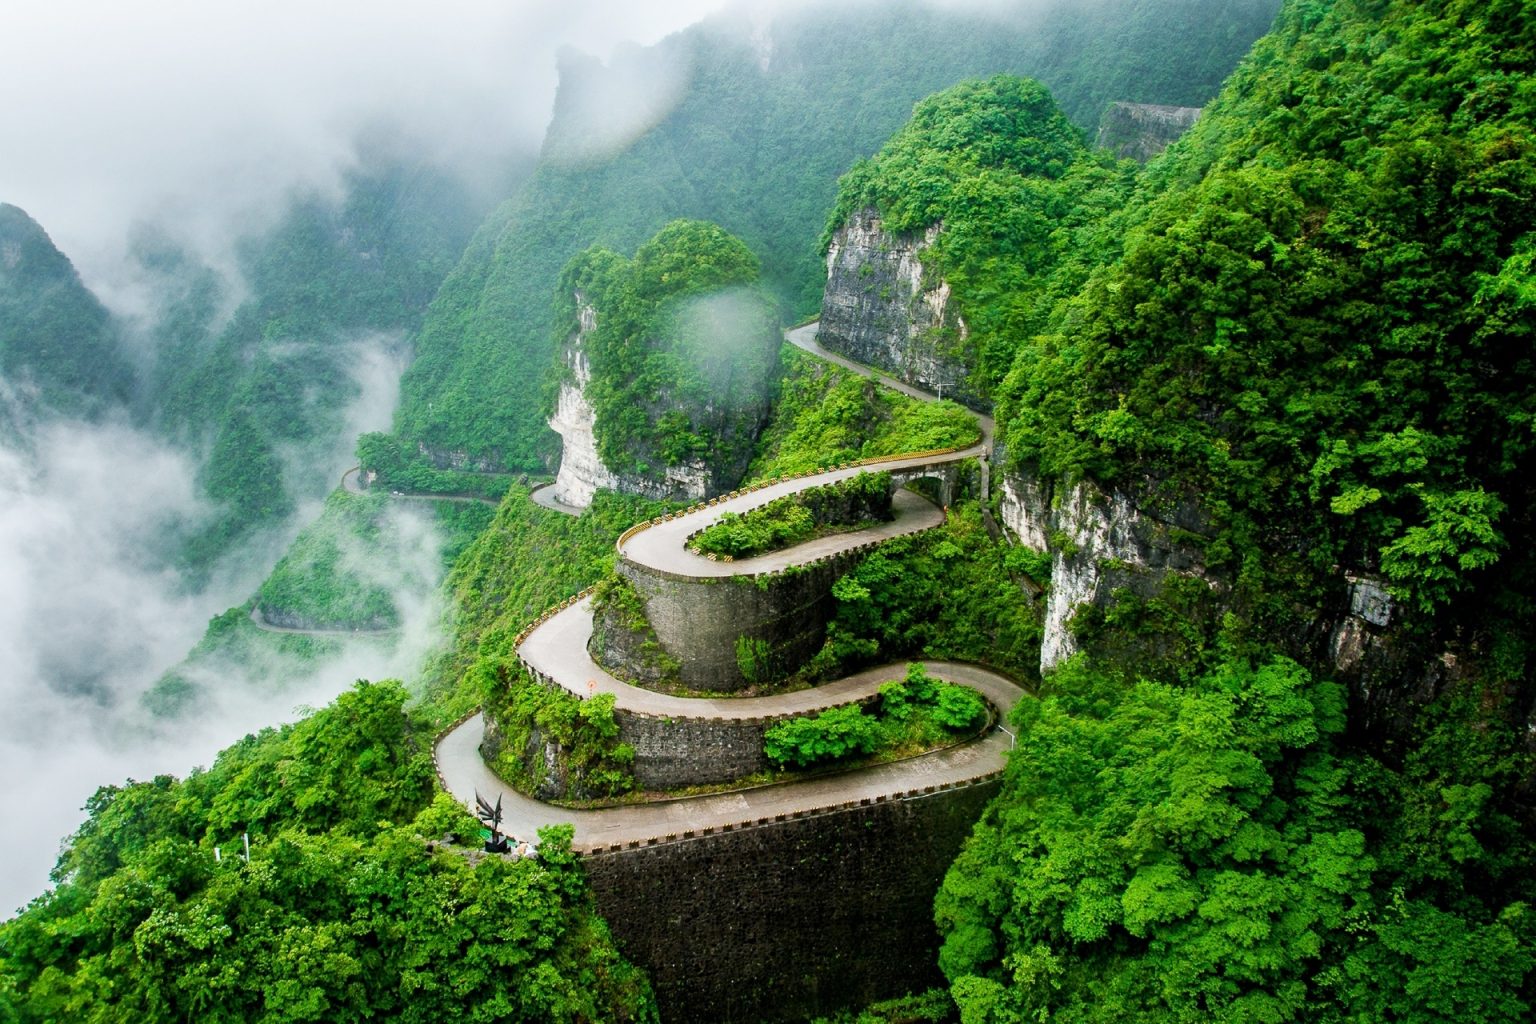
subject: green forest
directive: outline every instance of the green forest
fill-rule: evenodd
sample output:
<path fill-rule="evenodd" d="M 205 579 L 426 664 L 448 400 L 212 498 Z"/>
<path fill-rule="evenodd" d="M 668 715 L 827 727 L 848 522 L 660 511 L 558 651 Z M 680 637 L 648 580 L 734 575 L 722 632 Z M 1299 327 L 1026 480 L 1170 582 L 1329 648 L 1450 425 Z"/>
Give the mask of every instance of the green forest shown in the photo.
<path fill-rule="evenodd" d="M 575 257 L 560 276 L 557 329 L 571 340 L 554 367 L 553 383 L 576 383 L 572 360 L 581 359 L 590 376 L 580 390 L 593 409 L 596 450 L 605 467 L 616 474 L 655 478 L 665 469 L 689 463 L 705 463 L 716 490 L 735 484 L 747 465 L 777 384 L 779 334 L 771 303 L 758 286 L 758 260 L 742 241 L 706 222 L 678 220 L 670 223 L 637 250 L 633 259 L 596 246 Z M 554 386 L 546 387 L 546 414 L 554 412 Z M 594 321 L 591 331 L 581 330 L 584 309 Z"/>
<path fill-rule="evenodd" d="M 745 242 L 760 259 L 763 281 L 790 320 L 812 313 L 820 301 L 823 270 L 815 242 L 836 196 L 838 176 L 902 125 L 917 99 L 962 79 L 1004 71 L 1040 77 L 1080 129 L 1092 129 L 1105 105 L 1113 100 L 1200 105 L 1275 14 L 1276 0 L 1175 0 L 1155 6 L 1135 0 L 1097 0 L 1090 5 L 1047 5 L 1036 23 L 937 11 L 915 2 L 812 7 L 772 24 L 774 58 L 765 70 L 744 26 L 721 16 L 661 41 L 649 61 L 687 69 L 687 84 L 678 103 L 660 123 L 609 160 L 560 160 L 566 137 L 580 136 L 586 126 L 567 119 L 591 76 L 603 74 L 597 62 L 567 61 L 544 160 L 522 187 L 483 223 L 434 300 L 416 341 L 416 357 L 405 377 L 396 433 L 435 450 L 464 450 L 508 468 L 540 470 L 559 450 L 523 377 L 529 365 L 544 366 L 559 337 L 548 299 L 569 259 L 593 244 L 629 253 L 675 218 L 706 219 Z"/>
<path fill-rule="evenodd" d="M 659 1020 L 656 993 L 599 916 L 568 830 L 545 831 L 535 860 L 480 855 L 475 821 L 434 782 L 432 739 L 476 707 L 510 725 L 496 768 L 523 790 L 541 783 L 517 755 L 535 733 L 561 747 L 605 796 L 633 788 L 610 703 L 543 686 L 517 666 L 515 639 L 541 612 L 599 582 L 616 602 L 615 538 L 677 505 L 603 491 L 579 518 L 534 505 L 526 478 L 441 468 L 450 450 L 483 468 L 541 471 L 555 450 L 543 426 L 585 303 L 597 326 L 584 337 L 603 461 L 637 474 L 725 452 L 751 483 L 879 455 L 975 444 L 975 418 L 952 402 L 918 402 L 787 346 L 754 349 L 743 383 L 688 361 L 714 333 L 678 311 L 722 288 L 746 297 L 756 338 L 814 308 L 823 272 L 817 250 L 854 211 L 873 206 L 893 232 L 943 226 L 923 270 L 948 284 L 967 325 L 963 365 L 998 413 L 988 500 L 970 459 L 940 527 L 882 543 L 833 582 L 824 644 L 795 680 L 811 684 L 890 662 L 975 661 L 1026 683 L 1001 783 L 932 903 L 943 987 L 844 1011 L 839 1024 L 1083 1022 L 1525 1022 L 1536 1005 L 1536 777 L 1532 530 L 1536 396 L 1536 14 L 1524 0 L 1309 0 L 1176 8 L 1098 0 L 1023 37 L 925 13 L 812 14 L 763 67 L 723 20 L 668 38 L 657 53 L 695 57 L 685 98 L 658 126 L 609 161 L 572 158 L 576 90 L 603 69 L 569 56 L 544 163 L 476 232 L 430 238 L 407 276 L 377 282 L 343 318 L 323 273 L 273 256 L 272 306 L 239 311 L 197 367 L 243 366 L 215 389 L 179 375 L 165 427 L 214 437 L 208 482 L 237 507 L 207 550 L 288 506 L 275 440 L 299 379 L 338 382 L 335 355 L 275 344 L 316 323 L 419 331 L 394 432 L 364 435 L 358 454 L 381 475 L 373 495 L 335 494 L 257 598 L 339 622 L 388 623 L 387 593 L 346 568 L 351 544 L 378 545 L 397 491 L 500 498 L 438 505 L 450 534 L 442 642 L 410 684 L 360 681 L 330 706 L 245 739 L 190 776 L 102 786 L 60 857 L 52 888 L 0 928 L 0 1020 Z M 1053 511 L 1084 492 L 1135 510 L 1199 558 L 1162 574 L 1113 558 L 1093 568 L 1151 584 L 1098 591 L 1065 619 L 1076 655 L 1041 671 L 1050 601 L 1092 555 L 1059 530 L 1032 547 L 999 525 L 1026 488 Z M 975 729 L 986 705 L 916 666 L 867 709 L 851 704 L 768 730 L 774 763 L 804 767 Z M 1110 98 L 1205 106 L 1190 132 L 1144 166 L 1094 150 L 1085 132 Z M 803 499 L 725 524 L 705 545 L 732 558 L 803 539 L 818 524 Z M 1362 579 L 1385 595 L 1362 661 L 1342 659 L 1338 640 Z M 740 384 L 766 419 L 734 435 L 688 411 L 723 405 Z M 248 606 L 211 623 L 204 657 L 252 643 Z M 891 18 L 888 41 L 863 63 L 847 60 L 847 33 L 873 17 Z M 32 360 L 58 403 L 88 403 L 99 388 Z M 166 713 L 195 706 L 193 683 L 170 673 L 155 693 Z M 323 638 L 282 637 L 295 664 L 318 654 Z"/>

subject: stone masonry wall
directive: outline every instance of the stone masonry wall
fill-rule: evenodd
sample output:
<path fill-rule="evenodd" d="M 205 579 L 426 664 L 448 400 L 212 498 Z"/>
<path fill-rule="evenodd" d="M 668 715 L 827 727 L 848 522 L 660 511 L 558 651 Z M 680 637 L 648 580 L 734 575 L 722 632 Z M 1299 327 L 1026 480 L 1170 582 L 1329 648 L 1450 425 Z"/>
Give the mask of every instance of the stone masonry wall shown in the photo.
<path fill-rule="evenodd" d="M 682 577 L 619 560 L 617 568 L 643 596 L 646 614 L 664 651 L 680 662 L 679 680 L 691 689 L 726 692 L 742 689 L 749 684 L 737 662 L 737 638 L 746 637 L 768 644 L 772 677 L 784 678 L 809 659 L 821 648 L 832 609 L 831 585 L 870 548 L 870 544 L 789 571 L 761 577 L 705 578 Z M 613 664 L 621 653 L 593 649 L 594 658 L 601 664 Z"/>
<path fill-rule="evenodd" d="M 973 785 L 804 816 L 585 858 L 584 862 L 598 906 L 626 955 L 649 972 L 666 1021 L 763 1022 L 798 1020 L 943 983 L 936 967 L 938 938 L 932 919 L 933 896 L 971 827 L 1001 784 L 995 778 Z"/>
<path fill-rule="evenodd" d="M 769 728 L 793 715 L 746 719 L 674 718 L 637 714 L 618 709 L 615 714 L 621 740 L 635 748 L 634 775 L 642 789 L 665 789 L 728 782 L 773 767 L 763 750 L 764 735 Z M 861 703 L 874 703 L 875 697 Z"/>
<path fill-rule="evenodd" d="M 763 750 L 763 737 L 769 728 L 796 715 L 765 716 L 741 719 L 664 716 L 615 708 L 614 715 L 620 741 L 635 748 L 632 771 L 640 789 L 666 789 L 729 782 L 772 767 Z M 570 776 L 565 749 L 547 741 L 536 727 L 520 755 L 531 774 L 542 774 L 546 782 L 533 794 L 540 799 L 583 799 L 592 795 L 580 791 L 579 784 Z M 493 760 L 506 744 L 497 722 L 488 718 L 481 750 L 487 760 Z M 539 684 L 557 690 L 562 687 L 523 661 L 523 670 Z M 879 700 L 874 696 L 851 702 L 868 706 Z"/>

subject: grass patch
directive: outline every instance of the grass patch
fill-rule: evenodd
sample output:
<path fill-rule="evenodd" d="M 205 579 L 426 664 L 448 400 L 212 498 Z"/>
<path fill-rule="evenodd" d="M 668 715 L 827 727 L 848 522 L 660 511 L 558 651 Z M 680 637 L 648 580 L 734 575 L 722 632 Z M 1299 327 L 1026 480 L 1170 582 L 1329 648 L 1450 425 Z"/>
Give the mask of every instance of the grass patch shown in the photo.
<path fill-rule="evenodd" d="M 733 558 L 744 558 L 779 550 L 837 532 L 857 530 L 891 519 L 891 478 L 888 472 L 861 473 L 852 478 L 780 497 L 744 513 L 724 513 L 719 520 L 696 535 L 688 545 L 695 553 Z"/>

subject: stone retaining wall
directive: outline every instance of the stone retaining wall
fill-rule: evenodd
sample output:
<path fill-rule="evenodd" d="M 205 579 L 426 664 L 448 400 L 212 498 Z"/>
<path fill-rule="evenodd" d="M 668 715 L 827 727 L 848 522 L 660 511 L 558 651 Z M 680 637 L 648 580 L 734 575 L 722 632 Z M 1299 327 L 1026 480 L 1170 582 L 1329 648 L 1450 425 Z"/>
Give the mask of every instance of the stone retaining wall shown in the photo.
<path fill-rule="evenodd" d="M 689 689 L 718 692 L 738 691 L 751 683 L 782 680 L 810 659 L 823 645 L 826 623 L 833 613 L 832 583 L 876 544 L 871 543 L 781 572 L 756 576 L 689 577 L 620 560 L 616 568 L 644 598 L 646 615 L 662 648 L 679 663 L 678 680 Z M 738 662 L 738 638 L 766 645 L 765 665 L 756 680 L 747 680 Z M 592 651 L 599 664 L 613 664 L 622 659 L 621 652 Z"/>
<path fill-rule="evenodd" d="M 998 775 L 974 783 L 849 803 L 701 833 L 671 836 L 586 856 L 584 862 L 598 906 L 626 955 L 647 970 L 655 987 L 663 1020 L 741 1022 L 800 1020 L 943 983 L 936 969 L 938 939 L 932 920 L 933 896 L 976 818 L 1001 785 Z"/>

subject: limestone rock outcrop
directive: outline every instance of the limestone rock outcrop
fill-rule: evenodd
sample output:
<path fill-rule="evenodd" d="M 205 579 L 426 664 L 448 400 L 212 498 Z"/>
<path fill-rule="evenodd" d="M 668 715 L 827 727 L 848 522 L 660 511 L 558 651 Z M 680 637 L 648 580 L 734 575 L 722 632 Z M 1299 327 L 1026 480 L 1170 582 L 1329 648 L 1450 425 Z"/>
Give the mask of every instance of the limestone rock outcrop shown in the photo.
<path fill-rule="evenodd" d="M 1155 597 L 1174 576 L 1197 580 L 1213 590 L 1222 589 L 1223 582 L 1206 571 L 1199 548 L 1185 538 L 1197 537 L 1205 528 L 1195 507 L 1176 509 L 1167 519 L 1152 517 L 1123 492 L 1105 492 L 1086 480 L 1060 486 L 1057 494 L 1043 481 L 1014 471 L 1002 475 L 1000 518 L 1019 544 L 1053 555 L 1040 660 L 1041 672 L 1053 668 L 1079 650 L 1070 622 L 1080 607 L 1109 605 L 1116 591 L 1127 591 L 1140 597 Z"/>
<path fill-rule="evenodd" d="M 570 375 L 561 384 L 550 426 L 562 439 L 561 461 L 553 490 L 556 500 L 580 509 L 590 505 L 595 491 L 602 488 L 660 499 L 698 501 L 715 492 L 710 467 L 701 460 L 690 460 L 663 469 L 659 477 L 617 474 L 608 468 L 599 456 L 595 435 L 595 411 L 583 392 L 591 379 L 591 369 L 584 350 L 584 340 L 596 327 L 596 312 L 592 305 L 578 300 L 579 329 L 568 338 L 562 355 Z"/>
<path fill-rule="evenodd" d="M 1201 115 L 1202 108 L 1116 102 L 1109 106 L 1101 119 L 1096 144 L 1098 148 L 1111 150 L 1118 157 L 1131 158 L 1143 163 L 1160 153 L 1186 132 Z"/>
<path fill-rule="evenodd" d="M 951 301 L 950 285 L 925 271 L 920 255 L 938 239 L 942 226 L 934 225 L 921 234 L 895 234 L 885 230 L 877 211 L 867 207 L 854 214 L 834 235 L 826 256 L 828 277 L 823 299 L 818 340 L 825 347 L 863 363 L 882 368 L 906 382 L 983 411 L 990 410 L 990 402 L 970 385 L 960 352 L 969 330 Z"/>

